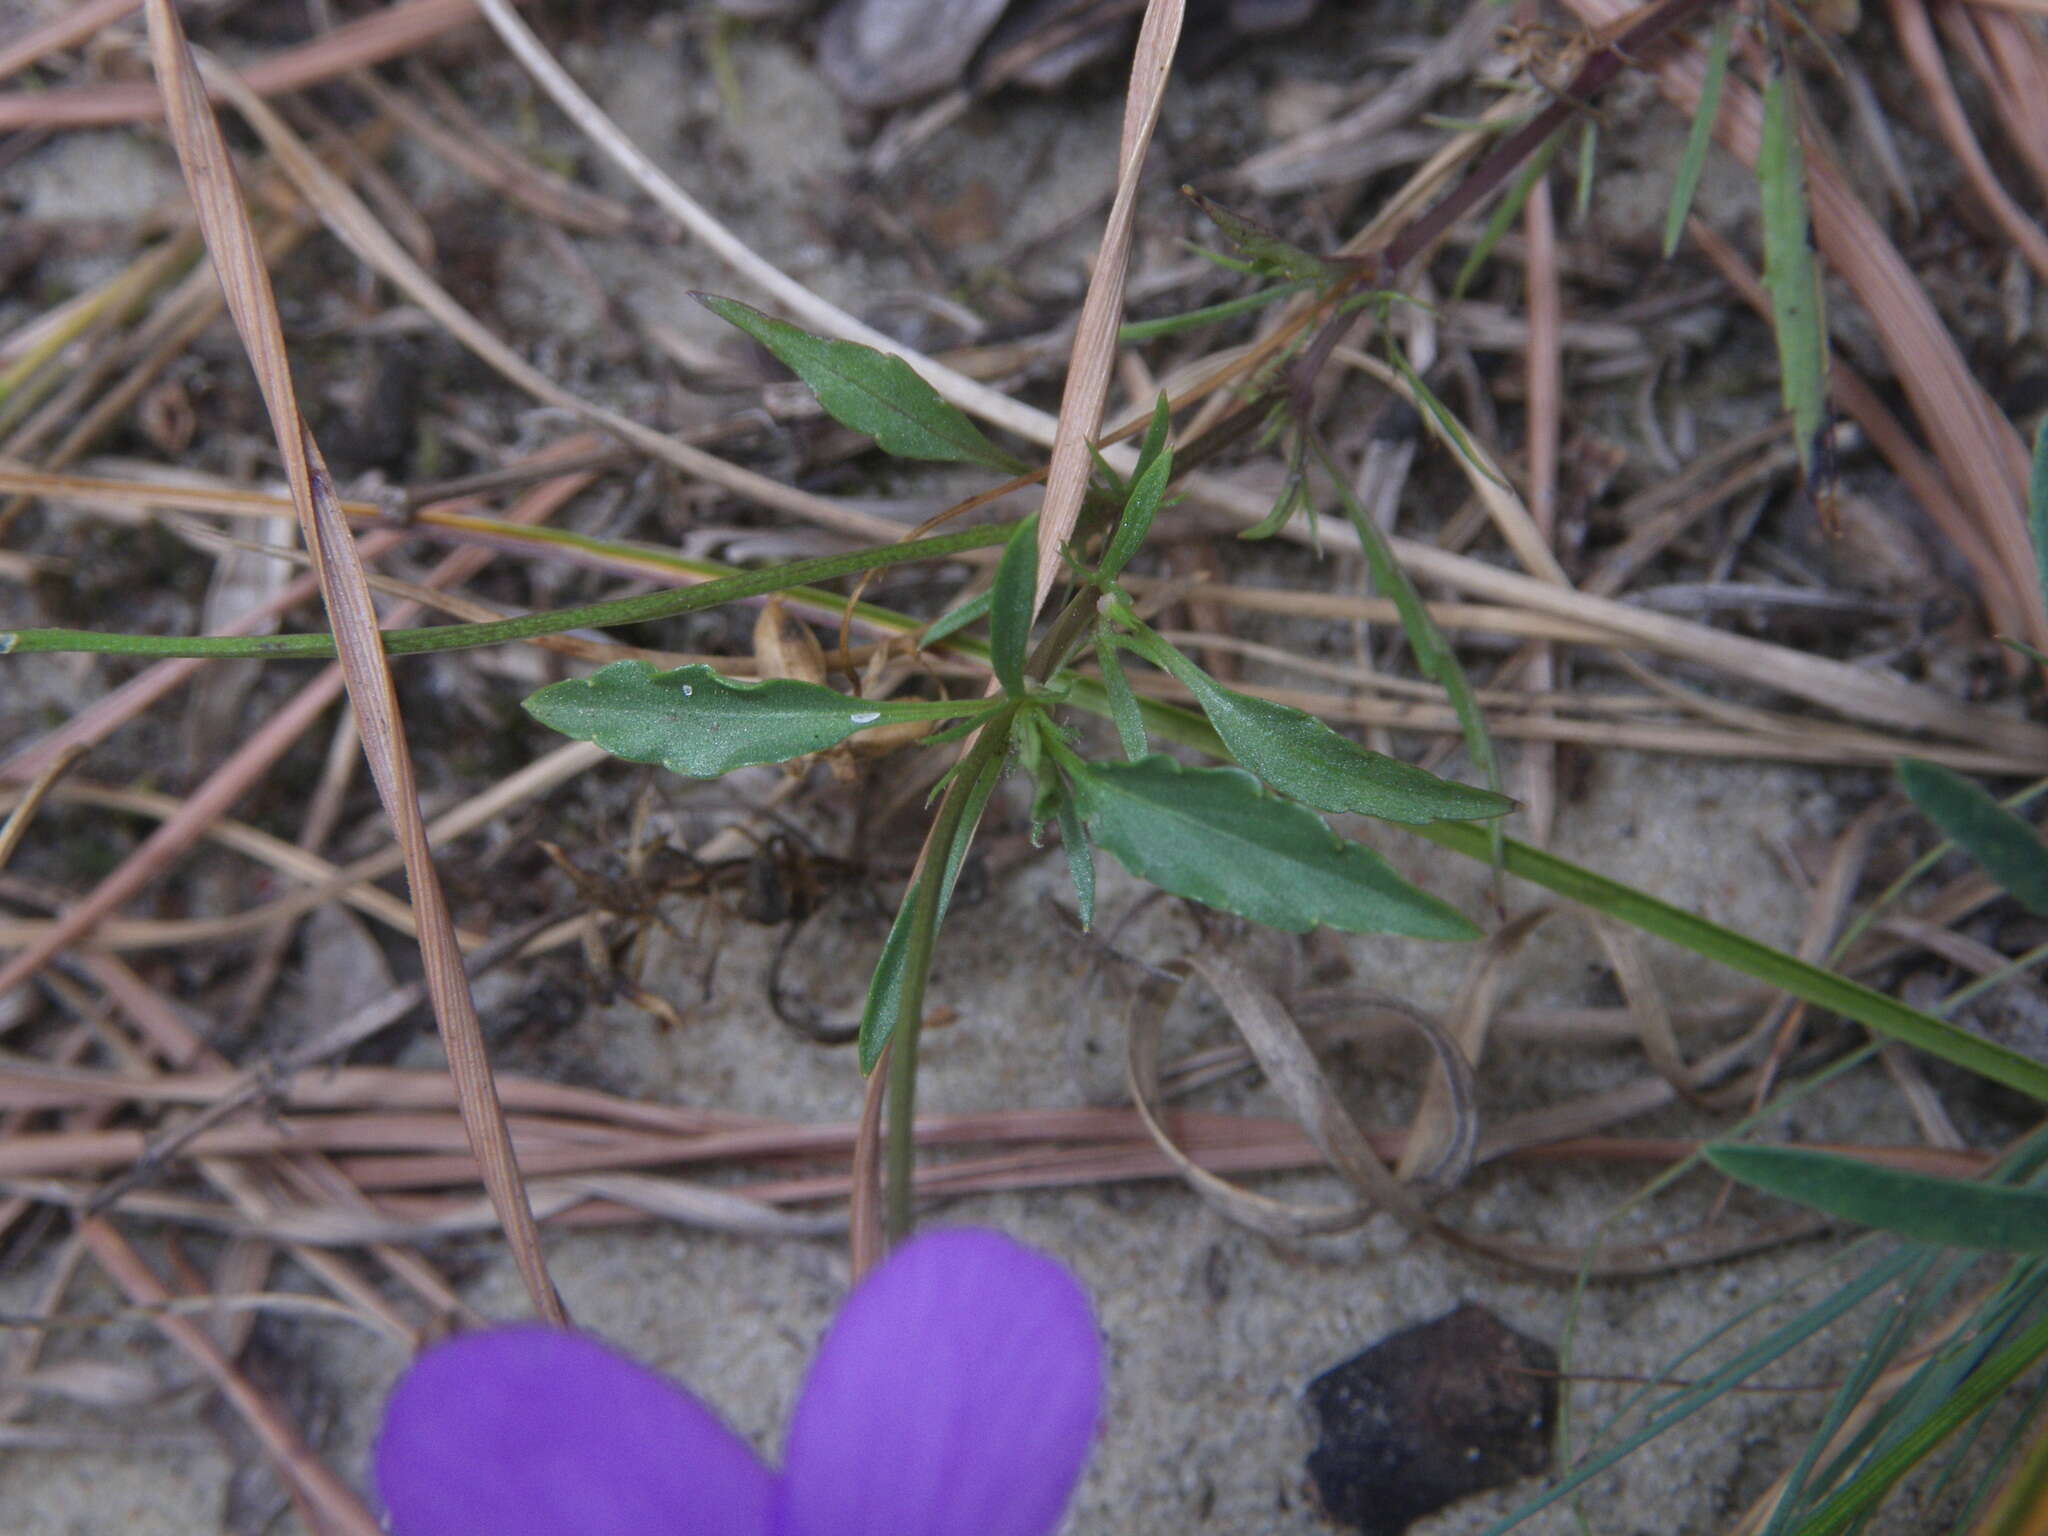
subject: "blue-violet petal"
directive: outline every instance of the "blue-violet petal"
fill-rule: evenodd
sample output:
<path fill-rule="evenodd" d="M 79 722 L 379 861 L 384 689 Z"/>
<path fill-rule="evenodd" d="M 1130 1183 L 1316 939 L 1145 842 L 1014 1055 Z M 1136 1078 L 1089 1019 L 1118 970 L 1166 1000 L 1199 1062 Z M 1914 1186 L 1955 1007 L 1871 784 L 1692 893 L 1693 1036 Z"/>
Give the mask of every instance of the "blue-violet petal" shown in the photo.
<path fill-rule="evenodd" d="M 1058 1525 L 1086 1459 L 1097 1419 L 1103 1370 L 1099 1337 L 1086 1294 L 1062 1265 L 996 1232 L 963 1229 L 932 1232 L 904 1246 L 855 1290 L 828 1333 L 808 1377 L 789 1432 L 775 1536 L 1047 1536 Z"/>
<path fill-rule="evenodd" d="M 393 1389 L 375 1454 L 376 1480 L 397 1536 L 766 1536 L 775 1480 L 747 1446 L 703 1404 L 662 1377 L 583 1336 L 557 1329 L 519 1326 L 460 1336 L 427 1351 Z"/>

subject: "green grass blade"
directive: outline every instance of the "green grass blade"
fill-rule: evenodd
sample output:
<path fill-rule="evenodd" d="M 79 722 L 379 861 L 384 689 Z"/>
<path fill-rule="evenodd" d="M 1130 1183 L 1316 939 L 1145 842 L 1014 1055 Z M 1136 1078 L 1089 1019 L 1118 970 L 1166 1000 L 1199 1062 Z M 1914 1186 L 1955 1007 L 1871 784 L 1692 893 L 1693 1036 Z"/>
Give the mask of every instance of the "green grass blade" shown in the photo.
<path fill-rule="evenodd" d="M 1808 1309 L 1692 1386 L 1672 1396 L 1637 1431 L 1603 1451 L 1578 1463 L 1565 1477 L 1485 1531 L 1484 1536 L 1503 1536 L 1538 1512 L 1564 1498 L 1639 1448 L 1752 1376 L 1756 1371 L 1827 1327 L 1891 1283 L 1905 1266 L 1906 1256 L 1897 1256 L 1849 1280 L 1832 1296 Z"/>
<path fill-rule="evenodd" d="M 1709 42 L 1708 55 L 1698 103 L 1673 187 L 1663 235 L 1663 255 L 1667 260 L 1674 254 L 1691 208 L 1710 144 L 1725 80 L 1735 21 L 1734 10 L 1725 10 L 1717 17 Z"/>
<path fill-rule="evenodd" d="M 1912 1433 L 1879 1457 L 1796 1528 L 1795 1536 L 1834 1536 L 1865 1516 L 1901 1477 L 1964 1423 L 1971 1420 L 2048 1354 L 2048 1315 L 2044 1315 L 2016 1339 L 1966 1378 L 1954 1393 Z"/>
<path fill-rule="evenodd" d="M 1565 130 L 1560 127 L 1535 151 L 1502 200 L 1496 207 L 1454 280 L 1451 297 L 1453 301 L 1463 297 L 1467 287 L 1521 211 L 1539 178 L 1545 173 L 1564 140 Z"/>

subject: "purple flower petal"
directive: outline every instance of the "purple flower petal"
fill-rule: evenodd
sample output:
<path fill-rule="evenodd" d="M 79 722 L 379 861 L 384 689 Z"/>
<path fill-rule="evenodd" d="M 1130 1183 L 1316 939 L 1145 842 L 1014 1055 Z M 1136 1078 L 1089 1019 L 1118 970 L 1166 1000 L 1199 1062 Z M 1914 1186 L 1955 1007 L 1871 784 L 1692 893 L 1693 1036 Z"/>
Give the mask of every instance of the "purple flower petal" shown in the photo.
<path fill-rule="evenodd" d="M 820 1348 L 789 1429 L 776 1536 L 1048 1536 L 1064 1512 L 1092 1441 L 1101 1388 L 1101 1347 L 1087 1297 L 1061 1265 L 992 1231 L 938 1231 L 909 1243 L 854 1291 Z"/>
<path fill-rule="evenodd" d="M 665 1379 L 581 1335 L 550 1328 L 516 1327 L 460 1336 L 425 1353 L 392 1391 L 375 1454 L 376 1479 L 397 1536 L 766 1536 L 775 1480 L 750 1449 L 703 1404 Z"/>

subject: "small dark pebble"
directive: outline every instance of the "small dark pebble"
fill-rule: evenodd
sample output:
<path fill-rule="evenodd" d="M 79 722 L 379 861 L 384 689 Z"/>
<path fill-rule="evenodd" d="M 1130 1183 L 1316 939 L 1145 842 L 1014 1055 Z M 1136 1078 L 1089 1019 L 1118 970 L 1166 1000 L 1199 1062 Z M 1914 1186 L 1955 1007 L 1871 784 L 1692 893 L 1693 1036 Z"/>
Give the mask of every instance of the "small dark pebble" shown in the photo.
<path fill-rule="evenodd" d="M 1543 1472 L 1550 1463 L 1550 1433 L 1556 1405 L 1556 1354 L 1548 1345 L 1517 1333 L 1482 1306 L 1467 1304 L 1434 1321 L 1399 1331 L 1311 1381 L 1307 1397 L 1320 1428 L 1320 1442 L 1306 1462 L 1326 1513 L 1367 1536 L 1397 1536 L 1412 1523 L 1461 1498 Z"/>

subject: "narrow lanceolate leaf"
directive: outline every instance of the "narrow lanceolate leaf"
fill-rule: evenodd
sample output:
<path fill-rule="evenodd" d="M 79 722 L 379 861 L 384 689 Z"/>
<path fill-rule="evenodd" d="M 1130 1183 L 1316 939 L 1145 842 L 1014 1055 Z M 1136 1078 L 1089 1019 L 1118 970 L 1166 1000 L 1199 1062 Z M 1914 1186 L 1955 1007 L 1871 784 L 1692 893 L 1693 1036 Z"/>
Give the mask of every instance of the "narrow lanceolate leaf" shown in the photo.
<path fill-rule="evenodd" d="M 1479 931 L 1451 906 L 1409 885 L 1376 853 L 1338 837 L 1312 811 L 1272 795 L 1241 769 L 1191 769 L 1157 753 L 1134 763 L 1089 765 L 1071 779 L 1078 810 L 1093 837 L 1134 874 L 1178 895 L 1284 930 L 1304 932 L 1319 924 L 1352 932 L 1391 933 L 1426 939 L 1468 940 Z"/>
<path fill-rule="evenodd" d="M 984 617 L 989 611 L 992 595 L 990 590 L 984 589 L 933 621 L 924 630 L 919 641 L 920 647 L 929 647 Z"/>
<path fill-rule="evenodd" d="M 1454 280 L 1452 294 L 1454 300 L 1460 297 L 1519 215 L 1536 183 L 1546 173 L 1566 134 L 1562 127 L 1541 144 L 1491 215 Z"/>
<path fill-rule="evenodd" d="M 1996 881 L 2035 914 L 2048 915 L 2048 849 L 2033 828 L 1973 782 L 1940 765 L 1911 759 L 1899 761 L 1896 769 L 1901 785 L 1914 804 L 1953 842 L 1977 861 Z"/>
<path fill-rule="evenodd" d="M 821 686 L 786 679 L 753 683 L 728 679 L 702 663 L 663 673 L 640 660 L 609 664 L 587 679 L 573 679 L 547 686 L 525 699 L 524 706 L 543 725 L 630 761 L 658 763 L 681 775 L 709 779 L 743 766 L 783 761 L 832 747 L 861 729 L 887 721 L 948 718 L 986 707 L 983 701 L 875 702 L 853 699 Z"/>
<path fill-rule="evenodd" d="M 992 587 L 989 615 L 991 664 L 1005 691 L 1015 699 L 1025 696 L 1024 670 L 1035 603 L 1038 517 L 1034 515 L 1023 520 L 1004 548 Z"/>
<path fill-rule="evenodd" d="M 2048 1190 L 1965 1181 L 1880 1166 L 1852 1157 L 1805 1148 L 1723 1145 L 1706 1148 L 1707 1161 L 1732 1178 L 1804 1205 L 1925 1244 L 1989 1251 L 2038 1255 L 2048 1254 Z"/>
<path fill-rule="evenodd" d="M 1133 469 L 1133 479 L 1142 477 L 1160 455 L 1168 450 L 1171 427 L 1171 411 L 1169 396 L 1162 390 L 1155 401 L 1155 408 L 1140 446 L 1139 454 Z"/>
<path fill-rule="evenodd" d="M 1674 253 L 1702 173 L 1718 112 L 1727 67 L 1735 17 L 1733 10 L 1725 10 L 1718 16 L 1710 40 L 1708 54 L 1697 106 L 1671 195 L 1663 238 L 1663 254 L 1667 259 Z"/>
<path fill-rule="evenodd" d="M 1060 797 L 1057 814 L 1063 847 L 1076 895 L 1079 919 L 1084 931 L 1092 928 L 1096 885 L 1092 849 L 1071 794 Z"/>
<path fill-rule="evenodd" d="M 1123 668 L 1113 638 L 1105 631 L 1099 629 L 1096 638 L 1096 651 L 1111 719 L 1117 731 L 1120 744 L 1128 760 L 1134 762 L 1146 755 L 1148 743 L 1142 712 Z"/>
<path fill-rule="evenodd" d="M 706 307 L 753 338 L 796 374 L 812 390 L 824 410 L 843 425 L 871 436 L 884 451 L 904 458 L 975 463 L 1004 474 L 1018 473 L 1020 462 L 993 446 L 965 414 L 945 399 L 898 356 L 848 341 L 819 337 L 737 301 L 703 293 L 695 295 Z"/>
<path fill-rule="evenodd" d="M 1276 789 L 1320 810 L 1357 813 L 1408 824 L 1495 817 L 1514 809 L 1514 802 L 1504 795 L 1442 779 L 1422 769 L 1358 745 L 1305 711 L 1224 688 L 1191 660 L 1154 635 L 1143 634 L 1126 642 L 1189 688 L 1234 759 Z"/>
<path fill-rule="evenodd" d="M 1763 87 L 1763 121 L 1757 169 L 1762 199 L 1764 234 L 1764 281 L 1770 300 L 1780 367 L 1782 400 L 1793 417 L 1795 443 L 1803 470 L 1810 472 L 1814 441 L 1825 419 L 1826 353 L 1819 273 L 1811 244 L 1806 183 L 1796 99 L 1782 62 L 1774 59 Z"/>
<path fill-rule="evenodd" d="M 1164 498 L 1173 470 L 1173 451 L 1162 439 L 1155 449 L 1148 433 L 1147 450 L 1151 458 L 1134 477 L 1123 511 L 1099 566 L 1099 575 L 1105 580 L 1113 580 L 1142 546 Z M 1166 400 L 1162 394 L 1155 420 L 1155 430 L 1166 415 Z"/>
<path fill-rule="evenodd" d="M 871 1073 L 902 1018 L 906 974 L 920 882 L 931 877 L 929 869 L 907 888 L 870 980 L 859 1031 L 857 1049 L 861 1073 Z M 952 844 L 948 847 L 933 925 L 942 924 L 982 812 L 1001 774 L 1002 763 L 999 757 L 986 764 L 971 791 Z"/>

